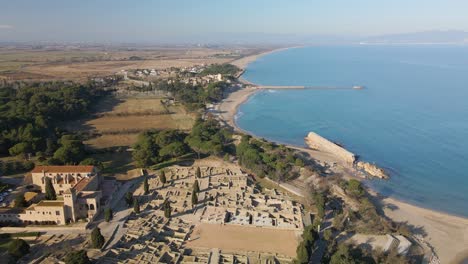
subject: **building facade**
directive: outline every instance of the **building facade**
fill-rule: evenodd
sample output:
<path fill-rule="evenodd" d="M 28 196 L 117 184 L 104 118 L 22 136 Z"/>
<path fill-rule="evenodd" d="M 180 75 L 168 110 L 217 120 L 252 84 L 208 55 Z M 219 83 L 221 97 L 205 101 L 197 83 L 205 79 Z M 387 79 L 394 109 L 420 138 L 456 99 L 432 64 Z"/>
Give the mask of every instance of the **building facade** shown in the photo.
<path fill-rule="evenodd" d="M 91 221 L 100 212 L 103 195 L 101 190 L 102 186 L 102 178 L 94 166 L 36 166 L 31 173 L 33 184 L 40 188 L 43 193 L 45 192 L 46 181 L 49 178 L 57 194 L 57 200 L 43 200 L 30 206 L 23 210 L 12 210 L 6 208 L 0 211 L 0 222 L 8 222 L 30 224 L 53 224 L 62 225 L 80 220 L 84 220 Z"/>

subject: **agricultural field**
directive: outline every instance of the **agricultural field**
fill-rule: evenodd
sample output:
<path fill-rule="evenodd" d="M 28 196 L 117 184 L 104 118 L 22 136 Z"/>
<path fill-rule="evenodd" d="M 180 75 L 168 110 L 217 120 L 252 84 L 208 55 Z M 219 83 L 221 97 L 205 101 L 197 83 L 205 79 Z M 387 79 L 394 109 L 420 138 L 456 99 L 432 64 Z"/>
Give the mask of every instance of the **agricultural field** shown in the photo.
<path fill-rule="evenodd" d="M 188 131 L 193 125 L 195 115 L 186 112 L 183 106 L 177 105 L 168 106 L 164 105 L 161 98 L 128 98 L 119 100 L 113 99 L 105 100 L 97 107 L 103 110 L 99 112 L 96 118 L 86 121 L 83 126 L 100 135 L 85 142 L 87 144 L 96 149 L 120 146 L 132 146 L 136 141 L 138 134 L 145 130 L 154 129 L 176 129 Z"/>
<path fill-rule="evenodd" d="M 171 67 L 188 67 L 199 64 L 225 63 L 237 58 L 242 55 L 229 49 L 216 49 L 191 47 L 179 48 L 172 48 L 156 47 L 151 49 L 137 48 L 133 49 L 129 48 L 124 49 L 100 47 L 88 48 L 66 48 L 62 47 L 54 48 L 29 49 L 5 48 L 0 48 L 0 78 L 6 78 L 12 80 L 28 79 L 35 80 L 65 80 L 84 81 L 91 77 L 109 76 L 119 71 L 144 68 L 149 69 L 163 69 Z"/>

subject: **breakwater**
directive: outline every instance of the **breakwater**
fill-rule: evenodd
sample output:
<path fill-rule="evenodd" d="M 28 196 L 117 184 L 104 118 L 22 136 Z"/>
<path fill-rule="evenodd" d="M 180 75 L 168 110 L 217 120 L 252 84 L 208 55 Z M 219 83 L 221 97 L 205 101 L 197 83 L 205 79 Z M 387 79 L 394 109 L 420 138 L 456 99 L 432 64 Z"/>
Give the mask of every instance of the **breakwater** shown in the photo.
<path fill-rule="evenodd" d="M 363 86 L 344 87 L 332 86 L 304 86 L 284 85 L 280 86 L 268 85 L 253 85 L 256 87 L 260 89 L 300 89 L 319 90 L 350 90 L 352 89 L 356 90 L 363 89 Z"/>
<path fill-rule="evenodd" d="M 313 149 L 319 150 L 333 154 L 337 157 L 349 164 L 353 165 L 357 159 L 357 156 L 353 153 L 321 136 L 313 132 L 310 132 L 305 139 L 306 144 Z"/>
<path fill-rule="evenodd" d="M 356 168 L 357 169 L 366 173 L 370 176 L 375 177 L 382 179 L 387 179 L 389 178 L 386 172 L 381 168 L 374 164 L 369 163 L 364 161 L 358 161 L 358 156 L 339 145 L 313 132 L 310 132 L 305 139 L 306 144 L 311 148 L 314 149 L 332 154 L 347 164 Z"/>

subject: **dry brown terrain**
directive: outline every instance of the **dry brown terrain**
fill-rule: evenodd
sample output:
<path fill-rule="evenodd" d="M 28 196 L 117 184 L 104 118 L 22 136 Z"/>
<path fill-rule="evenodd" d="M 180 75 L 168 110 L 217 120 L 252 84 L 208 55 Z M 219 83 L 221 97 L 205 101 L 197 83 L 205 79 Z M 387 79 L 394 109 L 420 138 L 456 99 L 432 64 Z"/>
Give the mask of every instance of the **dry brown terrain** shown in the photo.
<path fill-rule="evenodd" d="M 58 48 L 29 49 L 9 48 L 0 48 L 0 76 L 13 80 L 27 79 L 36 80 L 44 80 L 53 79 L 83 81 L 89 77 L 110 75 L 122 70 L 128 70 L 142 68 L 153 69 L 162 69 L 172 67 L 186 67 L 201 64 L 222 63 L 229 62 L 253 51 L 249 48 L 213 48 L 193 47 L 169 48 L 161 47 L 132 49 L 127 47 L 120 47 L 66 48 Z"/>
<path fill-rule="evenodd" d="M 75 122 L 67 124 L 67 128 L 76 131 L 94 131 L 100 135 L 85 142 L 85 143 L 95 148 L 103 148 L 119 146 L 132 146 L 136 141 L 137 137 L 140 132 L 151 129 L 171 129 L 190 130 L 193 125 L 195 115 L 186 112 L 183 106 L 179 105 L 165 107 L 162 103 L 160 98 L 153 98 L 133 98 L 117 99 L 113 98 L 104 100 L 96 107 L 98 113 L 96 118 L 84 121 L 79 125 Z"/>
<path fill-rule="evenodd" d="M 191 236 L 191 241 L 186 244 L 188 248 L 193 247 L 216 248 L 227 250 L 252 251 L 263 252 L 270 252 L 283 254 L 292 257 L 296 257 L 296 250 L 298 243 L 298 236 L 296 231 L 276 229 L 271 229 L 255 227 L 247 227 L 231 225 L 201 224 L 196 226 Z"/>

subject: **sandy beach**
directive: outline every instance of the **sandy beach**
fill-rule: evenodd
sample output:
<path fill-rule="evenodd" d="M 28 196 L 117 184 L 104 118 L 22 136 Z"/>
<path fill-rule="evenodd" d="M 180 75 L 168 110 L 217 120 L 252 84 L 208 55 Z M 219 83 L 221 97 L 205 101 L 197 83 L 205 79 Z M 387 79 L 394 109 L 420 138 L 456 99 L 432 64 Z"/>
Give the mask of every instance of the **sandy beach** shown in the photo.
<path fill-rule="evenodd" d="M 439 258 L 441 263 L 467 263 L 468 255 L 468 218 L 460 217 L 420 207 L 403 202 L 393 198 L 380 197 L 376 199 L 376 203 L 379 204 L 386 216 L 396 222 L 406 222 L 412 226 L 416 234 L 421 234 L 425 241 L 431 245 Z M 236 130 L 243 131 L 235 125 L 235 117 L 239 105 L 246 101 L 251 95 L 261 89 L 249 87 L 233 92 L 219 105 L 220 115 L 221 119 Z M 320 161 L 329 163 L 333 162 L 333 156 L 327 153 L 321 153 L 310 150 L 311 157 Z M 244 68 L 249 63 L 259 57 L 275 51 L 265 53 L 240 59 L 237 63 L 238 67 Z M 341 168 L 341 173 L 351 170 Z M 335 162 L 341 163 L 337 159 Z M 355 175 L 349 175 L 351 178 Z"/>
<path fill-rule="evenodd" d="M 256 54 L 255 54 L 238 59 L 231 62 L 229 63 L 236 66 L 241 69 L 246 70 L 244 69 L 248 66 L 247 65 L 263 56 L 273 53 L 278 52 L 289 49 L 302 47 L 300 46 L 296 46 L 292 47 L 286 47 L 270 50 Z"/>

